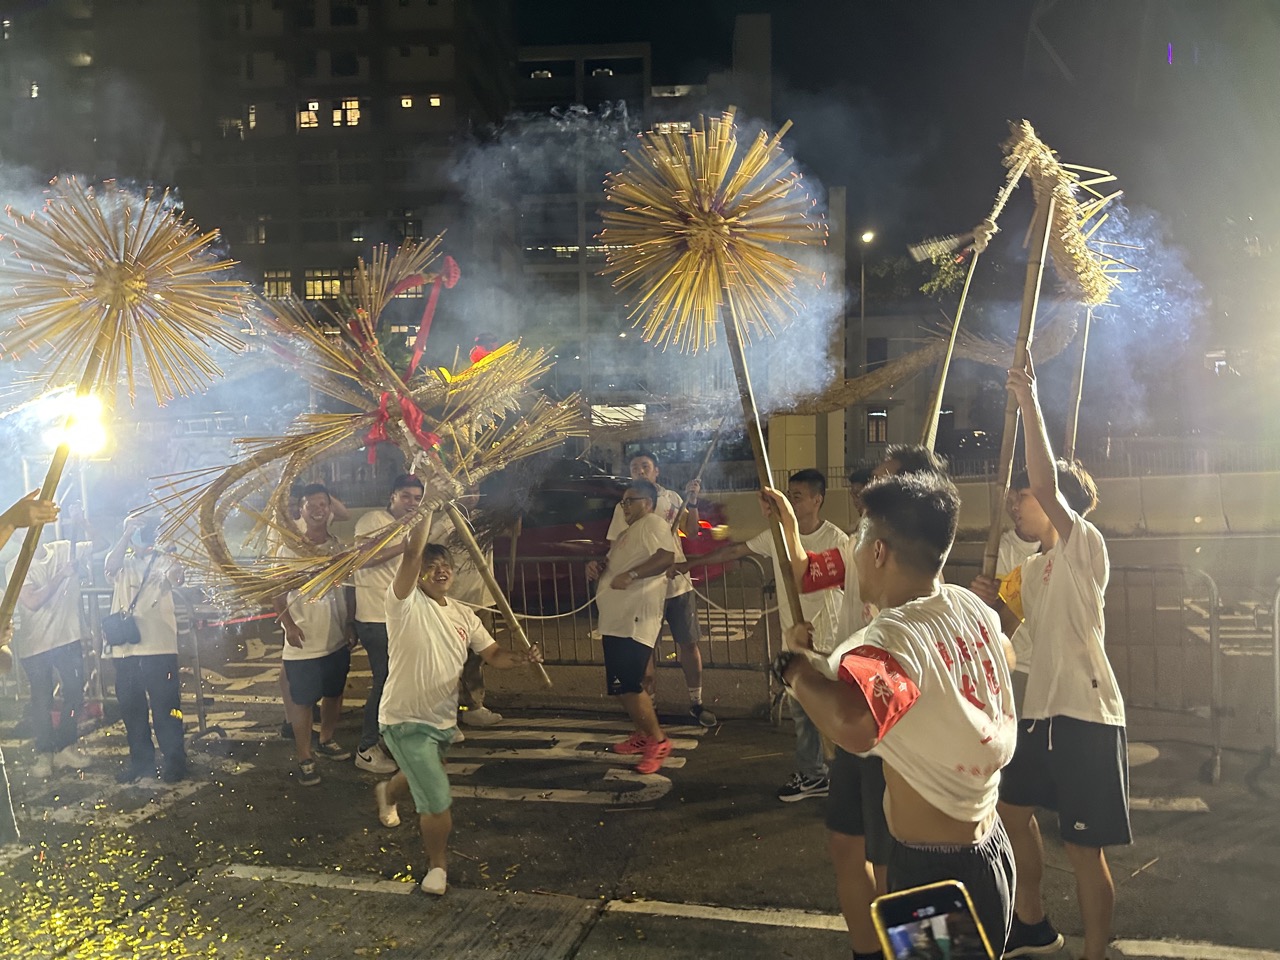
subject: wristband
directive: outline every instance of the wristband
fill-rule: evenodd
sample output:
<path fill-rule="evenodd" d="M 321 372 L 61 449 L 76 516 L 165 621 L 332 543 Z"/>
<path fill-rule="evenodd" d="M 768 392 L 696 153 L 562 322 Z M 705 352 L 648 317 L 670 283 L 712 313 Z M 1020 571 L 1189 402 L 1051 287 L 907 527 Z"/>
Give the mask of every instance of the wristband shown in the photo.
<path fill-rule="evenodd" d="M 799 655 L 796 651 L 788 650 L 782 650 L 773 660 L 770 667 L 771 674 L 782 686 L 788 690 L 792 689 L 791 684 L 785 679 L 785 673 L 792 662 Z"/>

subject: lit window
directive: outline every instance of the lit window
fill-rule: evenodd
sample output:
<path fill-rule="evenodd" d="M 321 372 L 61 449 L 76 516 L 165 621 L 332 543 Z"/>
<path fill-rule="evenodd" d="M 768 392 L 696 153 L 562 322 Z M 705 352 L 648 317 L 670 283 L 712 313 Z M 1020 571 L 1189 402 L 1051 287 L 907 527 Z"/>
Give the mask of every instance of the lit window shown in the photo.
<path fill-rule="evenodd" d="M 11 39 L 12 35 L 12 21 L 5 19 L 7 20 L 0 21 L 0 39 L 7 41 Z"/>
<path fill-rule="evenodd" d="M 593 69 L 592 73 L 592 77 L 611 77 L 615 75 L 612 69 L 602 67 Z"/>
<path fill-rule="evenodd" d="M 692 126 L 691 122 L 686 121 L 682 122 L 660 122 L 655 124 L 654 128 L 655 132 L 662 134 L 689 134 L 692 130 Z"/>
<path fill-rule="evenodd" d="M 256 129 L 256 105 L 250 104 L 247 109 L 248 129 Z"/>
<path fill-rule="evenodd" d="M 344 280 L 344 274 L 351 271 L 319 270 L 305 270 L 304 291 L 304 299 L 312 300 L 337 299 L 343 292 L 347 285 Z"/>
<path fill-rule="evenodd" d="M 269 270 L 264 272 L 263 281 L 263 293 L 265 297 L 278 299 L 289 297 L 292 293 L 291 270 Z"/>
<path fill-rule="evenodd" d="M 867 444 L 883 444 L 888 442 L 888 436 L 887 409 L 868 409 L 866 422 L 867 430 Z"/>
<path fill-rule="evenodd" d="M 360 121 L 360 101 L 356 99 L 344 99 L 332 110 L 333 126 L 357 126 Z"/>
<path fill-rule="evenodd" d="M 403 96 L 400 100 L 400 104 L 402 108 L 409 109 L 413 107 L 413 98 L 409 96 Z"/>
<path fill-rule="evenodd" d="M 550 79 L 554 76 L 550 70 L 541 69 L 532 71 L 530 75 L 531 79 Z"/>
<path fill-rule="evenodd" d="M 319 126 L 318 119 L 319 105 L 318 101 L 313 100 L 307 102 L 303 108 L 298 111 L 298 124 L 299 128 L 315 128 Z"/>
<path fill-rule="evenodd" d="M 29 96 L 33 99 L 38 98 L 39 94 L 39 87 L 38 82 L 32 81 L 29 86 Z"/>
<path fill-rule="evenodd" d="M 433 108 L 438 108 L 442 106 L 442 97 L 438 95 L 433 95 L 428 98 L 429 106 Z"/>

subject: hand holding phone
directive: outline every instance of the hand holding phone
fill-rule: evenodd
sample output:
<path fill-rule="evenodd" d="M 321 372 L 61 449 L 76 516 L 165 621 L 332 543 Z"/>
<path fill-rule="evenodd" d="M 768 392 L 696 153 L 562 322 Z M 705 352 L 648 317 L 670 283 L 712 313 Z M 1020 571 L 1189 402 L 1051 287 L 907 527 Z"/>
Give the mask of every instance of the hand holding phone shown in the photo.
<path fill-rule="evenodd" d="M 893 960 L 996 960 L 994 953 L 978 918 L 972 901 L 963 884 L 957 881 L 947 881 L 891 893 L 877 898 L 872 905 L 872 916 L 885 956 Z"/>

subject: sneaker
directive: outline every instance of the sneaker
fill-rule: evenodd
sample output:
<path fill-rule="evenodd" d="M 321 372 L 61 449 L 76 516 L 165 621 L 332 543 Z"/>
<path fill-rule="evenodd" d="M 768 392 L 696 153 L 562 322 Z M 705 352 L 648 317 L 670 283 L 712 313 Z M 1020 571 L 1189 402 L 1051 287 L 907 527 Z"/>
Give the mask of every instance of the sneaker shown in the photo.
<path fill-rule="evenodd" d="M 466 740 L 465 734 L 460 727 L 455 727 L 454 730 L 455 736 L 450 740 L 450 745 L 458 745 Z"/>
<path fill-rule="evenodd" d="M 776 796 L 781 802 L 795 802 L 811 798 L 827 796 L 829 791 L 829 779 L 825 777 L 808 778 L 796 773 L 778 790 Z"/>
<path fill-rule="evenodd" d="M 185 756 L 164 759 L 161 772 L 161 780 L 166 783 L 177 783 L 187 778 L 187 760 Z"/>
<path fill-rule="evenodd" d="M 700 704 L 691 704 L 689 712 L 691 717 L 701 726 L 710 728 L 716 726 L 718 722 L 716 716 Z"/>
<path fill-rule="evenodd" d="M 447 887 L 447 874 L 443 868 L 436 867 L 430 869 L 420 884 L 421 889 L 424 893 L 437 896 L 445 894 Z"/>
<path fill-rule="evenodd" d="M 365 750 L 357 750 L 355 761 L 355 766 L 360 769 L 378 774 L 394 773 L 398 768 L 397 763 L 377 743 Z"/>
<path fill-rule="evenodd" d="M 48 779 L 52 776 L 53 770 L 53 754 L 40 753 L 36 755 L 31 767 L 31 774 L 34 778 L 43 779 Z"/>
<path fill-rule="evenodd" d="M 286 721 L 281 723 L 279 730 L 280 738 L 289 741 L 294 741 L 293 725 L 290 722 Z"/>
<path fill-rule="evenodd" d="M 1028 924 L 1020 920 L 1015 913 L 1003 957 L 1008 958 L 1055 953 L 1063 948 L 1065 940 L 1046 917 L 1036 924 Z"/>
<path fill-rule="evenodd" d="M 388 798 L 389 781 L 382 781 L 375 785 L 375 795 L 378 811 L 378 816 L 382 825 L 390 828 L 398 826 L 401 822 L 396 804 L 392 803 Z"/>
<path fill-rule="evenodd" d="M 76 770 L 86 769 L 91 763 L 91 757 L 77 744 L 71 744 L 64 748 L 53 756 L 52 761 L 55 768 L 65 767 Z"/>
<path fill-rule="evenodd" d="M 646 736 L 639 732 L 635 732 L 625 741 L 612 744 L 610 750 L 616 754 L 625 755 L 632 755 L 644 753 L 648 741 Z"/>
<path fill-rule="evenodd" d="M 497 724 L 503 720 L 502 715 L 485 707 L 481 706 L 464 710 L 460 714 L 460 721 L 469 726 L 485 727 Z"/>
<path fill-rule="evenodd" d="M 336 761 L 345 761 L 351 759 L 352 755 L 351 751 L 342 746 L 335 740 L 330 740 L 318 743 L 313 749 L 315 753 L 329 760 Z"/>
<path fill-rule="evenodd" d="M 303 786 L 313 786 L 317 785 L 321 782 L 321 778 L 316 769 L 316 765 L 313 759 L 299 761 L 298 768 L 298 783 Z"/>
<path fill-rule="evenodd" d="M 662 766 L 664 761 L 670 754 L 672 747 L 670 739 L 665 739 L 661 741 L 647 741 L 643 749 L 643 756 L 640 762 L 634 768 L 637 773 L 644 774 L 656 773 Z"/>

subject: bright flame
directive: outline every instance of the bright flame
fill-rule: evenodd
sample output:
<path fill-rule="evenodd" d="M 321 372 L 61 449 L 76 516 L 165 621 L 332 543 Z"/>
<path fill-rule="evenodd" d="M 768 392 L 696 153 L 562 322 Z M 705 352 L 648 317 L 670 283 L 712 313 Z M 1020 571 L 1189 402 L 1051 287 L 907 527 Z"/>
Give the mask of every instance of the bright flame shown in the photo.
<path fill-rule="evenodd" d="M 51 418 L 62 423 L 48 429 L 43 436 L 49 447 L 68 446 L 75 456 L 92 456 L 100 452 L 106 447 L 108 440 L 107 428 L 103 422 L 103 405 L 101 399 L 95 394 L 78 395 L 67 391 L 48 396 L 42 404 L 49 413 Z"/>

